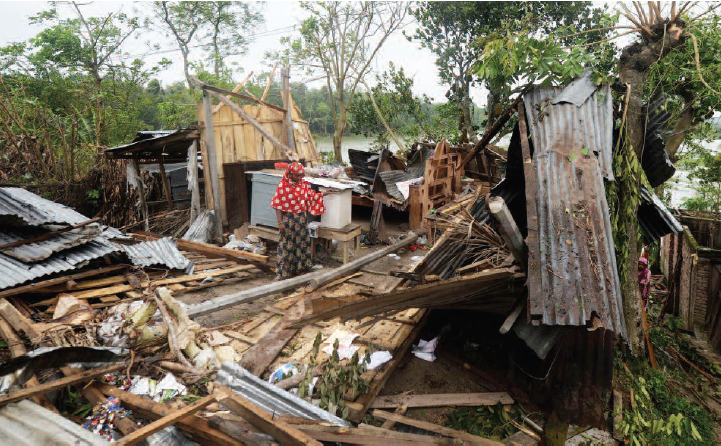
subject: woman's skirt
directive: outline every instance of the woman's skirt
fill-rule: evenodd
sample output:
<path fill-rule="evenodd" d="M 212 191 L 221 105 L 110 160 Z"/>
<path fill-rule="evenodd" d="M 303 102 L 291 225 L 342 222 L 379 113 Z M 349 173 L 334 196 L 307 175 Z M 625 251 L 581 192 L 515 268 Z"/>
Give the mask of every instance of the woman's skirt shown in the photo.
<path fill-rule="evenodd" d="M 311 248 L 311 240 L 308 229 L 308 225 L 309 221 L 307 213 L 295 214 L 283 212 L 283 223 L 285 227 L 285 234 L 281 235 L 277 250 L 277 260 L 276 273 L 283 279 L 304 273 L 312 269 Z"/>

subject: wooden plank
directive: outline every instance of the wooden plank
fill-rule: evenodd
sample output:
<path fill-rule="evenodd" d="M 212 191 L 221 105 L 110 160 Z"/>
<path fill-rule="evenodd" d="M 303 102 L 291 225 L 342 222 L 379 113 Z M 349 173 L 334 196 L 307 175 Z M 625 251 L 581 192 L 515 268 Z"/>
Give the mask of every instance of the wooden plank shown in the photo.
<path fill-rule="evenodd" d="M 233 260 L 246 260 L 251 262 L 262 268 L 268 268 L 267 262 L 268 256 L 261 255 L 239 250 L 225 248 L 207 243 L 195 242 L 179 239 L 177 242 L 178 247 L 186 251 L 196 252 L 205 255 L 209 256 L 227 258 Z M 135 234 L 139 238 L 143 238 L 147 240 L 155 240 L 161 238 L 161 236 L 148 233 Z"/>
<path fill-rule="evenodd" d="M 246 271 L 255 267 L 252 265 L 241 265 L 236 267 L 215 271 L 210 271 L 198 274 L 181 276 L 174 278 L 155 280 L 151 280 L 149 283 L 145 281 L 141 283 L 141 287 L 146 287 L 151 284 L 154 286 L 163 286 L 182 283 L 184 282 L 202 280 L 206 278 L 232 274 L 242 271 Z M 120 285 L 109 287 L 85 291 L 78 293 L 74 293 L 74 296 L 79 299 L 86 299 L 136 290 L 132 285 Z M 43 303 L 48 302 L 43 300 Z"/>
<path fill-rule="evenodd" d="M 210 178 L 209 182 L 206 181 L 205 188 L 211 190 L 212 201 L 216 222 L 214 231 L 218 239 L 222 239 L 222 223 L 224 218 L 221 207 L 220 188 L 217 157 L 217 151 L 215 143 L 215 131 L 213 125 L 213 120 L 211 99 L 207 91 L 203 91 L 203 100 L 205 139 L 206 150 L 208 159 L 208 164 L 204 166 L 204 172 L 209 173 L 205 178 Z"/>
<path fill-rule="evenodd" d="M 502 334 L 506 334 L 513 326 L 523 310 L 526 306 L 527 298 L 527 294 L 524 292 L 522 297 L 516 304 L 513 310 L 506 319 L 503 324 L 499 331 Z"/>
<path fill-rule="evenodd" d="M 433 432 L 450 437 L 457 438 L 472 444 L 495 445 L 502 445 L 503 443 L 498 442 L 460 431 L 435 424 L 407 417 L 400 414 L 388 412 L 376 409 L 372 411 L 373 417 L 382 419 L 388 421 L 399 423 Z"/>
<path fill-rule="evenodd" d="M 10 325 L 14 329 L 19 332 L 23 332 L 31 341 L 33 343 L 39 343 L 41 335 L 41 333 L 34 328 L 28 319 L 23 316 L 14 306 L 4 299 L 0 299 L 0 314 Z"/>
<path fill-rule="evenodd" d="M 161 174 L 161 178 L 164 192 L 166 200 L 168 204 L 169 210 L 173 210 L 174 208 L 170 183 L 167 174 L 163 160 L 162 153 L 158 160 L 159 168 Z"/>
<path fill-rule="evenodd" d="M 308 445 L 321 446 L 321 443 L 315 440 L 306 434 L 284 422 L 274 418 L 273 414 L 270 414 L 225 386 L 217 386 L 214 391 L 215 397 L 221 404 L 242 417 L 261 430 L 271 436 L 284 445 Z"/>
<path fill-rule="evenodd" d="M 36 290 L 64 283 L 70 280 L 76 280 L 80 279 L 117 271 L 122 269 L 126 269 L 128 265 L 116 265 L 108 267 L 78 273 L 46 280 L 14 288 L 8 290 L 0 291 L 0 298 L 12 296 L 24 293 L 34 292 Z"/>
<path fill-rule="evenodd" d="M 304 308 L 304 300 L 299 300 L 290 311 L 287 312 L 270 331 L 269 333 L 260 339 L 248 350 L 243 355 L 240 365 L 255 375 L 259 376 L 262 375 L 280 353 L 288 342 L 295 336 L 298 330 L 286 328 L 292 323 L 296 321 L 302 313 Z"/>
<path fill-rule="evenodd" d="M 169 406 L 159 403 L 154 402 L 153 400 L 129 393 L 110 385 L 98 383 L 93 385 L 105 395 L 110 396 L 114 396 L 121 400 L 124 407 L 132 410 L 145 418 L 156 419 L 172 414 L 175 410 Z M 189 433 L 199 439 L 203 440 L 204 444 L 208 444 L 226 446 L 239 446 L 243 444 L 226 434 L 210 427 L 205 419 L 197 415 L 191 415 L 176 422 L 176 427 Z"/>
<path fill-rule="evenodd" d="M 252 302 L 266 296 L 280 293 L 295 289 L 309 282 L 315 277 L 325 272 L 322 270 L 280 281 L 271 283 L 236 293 L 207 300 L 201 303 L 188 306 L 188 316 L 195 317 L 207 314 L 244 303 Z"/>
<path fill-rule="evenodd" d="M 70 376 L 46 383 L 41 384 L 0 396 L 0 407 L 18 401 L 49 391 L 56 390 L 74 384 L 90 380 L 98 376 L 117 371 L 126 368 L 125 364 L 116 364 L 109 366 L 88 370 L 75 375 Z"/>
<path fill-rule="evenodd" d="M 409 408 L 422 407 L 444 407 L 494 405 L 499 403 L 506 404 L 514 404 L 514 400 L 505 392 L 499 392 L 495 393 L 476 393 L 452 394 L 401 395 L 387 396 L 377 397 L 370 406 L 371 408 L 378 409 L 394 408 L 405 405 Z"/>
<path fill-rule="evenodd" d="M 17 357 L 26 353 L 26 350 L 22 341 L 9 324 L 0 316 L 0 337 L 6 342 L 12 357 Z M 45 394 L 46 393 L 40 393 L 32 396 L 33 401 L 48 409 L 58 413 L 58 411 Z M 33 375 L 26 381 L 25 386 L 28 387 L 34 387 L 40 385 L 39 380 Z"/>
<path fill-rule="evenodd" d="M 144 230 L 149 232 L 149 216 L 148 205 L 145 198 L 145 186 L 143 182 L 137 155 L 133 154 L 131 163 L 135 173 L 137 179 L 137 183 L 135 188 L 141 205 L 141 214 L 143 219 L 144 225 Z"/>
<path fill-rule="evenodd" d="M 191 415 L 215 401 L 213 396 L 209 395 L 181 409 L 175 411 L 171 414 L 155 421 L 117 440 L 116 444 L 121 445 L 132 445 L 165 428 L 173 424 L 177 421 Z"/>
<path fill-rule="evenodd" d="M 367 425 L 362 425 L 357 428 L 350 428 L 337 426 L 315 425 L 295 425 L 295 427 L 310 436 L 320 441 L 344 444 L 393 445 L 405 446 L 416 445 L 463 444 L 460 441 L 447 438 L 397 432 Z"/>

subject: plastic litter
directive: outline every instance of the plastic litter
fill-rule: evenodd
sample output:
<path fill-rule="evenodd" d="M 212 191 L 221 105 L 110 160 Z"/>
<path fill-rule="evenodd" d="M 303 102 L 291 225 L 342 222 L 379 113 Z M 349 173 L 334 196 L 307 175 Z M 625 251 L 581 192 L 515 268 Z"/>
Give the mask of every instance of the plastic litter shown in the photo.
<path fill-rule="evenodd" d="M 137 395 L 151 397 L 154 401 L 162 403 L 178 395 L 187 395 L 187 388 L 177 380 L 172 373 L 168 373 L 163 379 L 158 382 L 150 378 L 137 376 L 133 379 L 130 393 Z"/>
<path fill-rule="evenodd" d="M 114 423 L 115 419 L 129 416 L 130 412 L 122 407 L 118 398 L 110 396 L 104 402 L 94 406 L 93 411 L 86 419 L 82 427 L 88 430 L 108 441 L 113 441 Z"/>
<path fill-rule="evenodd" d="M 368 370 L 372 370 L 386 363 L 392 359 L 392 356 L 389 351 L 375 351 L 370 356 L 370 361 L 367 365 Z"/>
<path fill-rule="evenodd" d="M 429 362 L 433 362 L 436 358 L 434 352 L 437 346 L 439 340 L 439 336 L 430 341 L 420 340 L 418 344 L 413 346 L 412 353 L 417 357 L 424 360 Z"/>
<path fill-rule="evenodd" d="M 302 372 L 302 367 L 295 363 L 287 363 L 278 367 L 270 376 L 268 380 L 269 383 L 274 384 L 278 382 L 291 377 L 297 374 Z"/>

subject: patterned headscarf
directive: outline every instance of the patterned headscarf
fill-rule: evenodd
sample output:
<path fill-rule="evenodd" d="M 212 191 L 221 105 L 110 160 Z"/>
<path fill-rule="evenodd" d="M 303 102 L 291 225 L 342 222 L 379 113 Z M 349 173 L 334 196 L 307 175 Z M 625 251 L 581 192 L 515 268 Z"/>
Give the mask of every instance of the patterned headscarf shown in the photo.
<path fill-rule="evenodd" d="M 323 195 L 312 190 L 308 181 L 302 179 L 298 182 L 293 182 L 290 177 L 290 174 L 305 174 L 305 169 L 300 163 L 294 162 L 287 169 L 281 180 L 271 201 L 271 207 L 286 212 L 297 214 L 308 212 L 315 216 L 323 214 L 326 210 L 323 200 Z"/>

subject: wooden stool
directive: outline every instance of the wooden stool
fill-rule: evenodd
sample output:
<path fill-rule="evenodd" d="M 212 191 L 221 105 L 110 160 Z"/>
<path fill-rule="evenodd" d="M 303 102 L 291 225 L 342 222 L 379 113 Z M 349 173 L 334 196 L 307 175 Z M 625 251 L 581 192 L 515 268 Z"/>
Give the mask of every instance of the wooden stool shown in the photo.
<path fill-rule="evenodd" d="M 340 229 L 323 228 L 323 227 L 318 228 L 318 236 L 323 239 L 330 240 L 338 240 L 342 248 L 343 264 L 348 263 L 349 257 L 349 242 L 353 242 L 354 255 L 357 259 L 360 248 L 361 225 L 352 223 Z"/>

